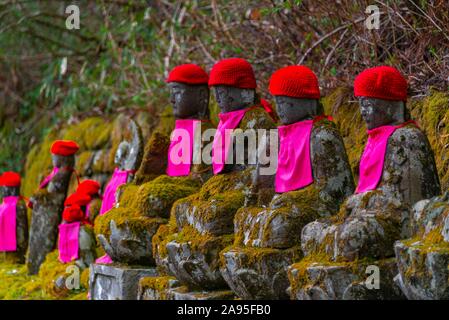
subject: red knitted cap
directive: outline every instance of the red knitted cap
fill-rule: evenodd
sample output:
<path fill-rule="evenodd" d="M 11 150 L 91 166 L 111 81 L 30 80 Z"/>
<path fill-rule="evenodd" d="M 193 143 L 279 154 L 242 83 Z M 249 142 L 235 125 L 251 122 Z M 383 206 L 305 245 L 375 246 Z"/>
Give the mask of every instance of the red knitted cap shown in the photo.
<path fill-rule="evenodd" d="M 243 59 L 239 58 L 231 58 L 227 59 L 224 59 L 216 63 L 212 68 L 210 72 L 209 82 L 209 86 L 224 85 L 245 89 L 255 89 L 257 86 L 255 77 L 253 69 L 250 63 Z"/>
<path fill-rule="evenodd" d="M 86 206 L 91 201 L 91 197 L 88 194 L 76 192 L 67 197 L 64 203 L 65 206 L 71 206 L 75 205 L 82 206 Z"/>
<path fill-rule="evenodd" d="M 57 155 L 65 156 L 69 156 L 74 154 L 78 151 L 79 147 L 77 143 L 73 141 L 67 140 L 57 140 L 52 144 L 51 149 L 51 153 Z"/>
<path fill-rule="evenodd" d="M 407 82 L 406 80 L 397 69 L 389 66 L 380 66 L 367 69 L 362 72 L 355 78 L 354 85 L 354 95 L 357 97 L 367 97 L 398 101 L 407 101 Z"/>
<path fill-rule="evenodd" d="M 178 82 L 182 83 L 195 85 L 204 84 L 208 84 L 208 76 L 206 72 L 202 68 L 195 64 L 185 64 L 174 67 L 171 71 L 166 79 L 166 83 L 174 82 Z"/>
<path fill-rule="evenodd" d="M 98 194 L 100 189 L 100 185 L 97 181 L 93 180 L 83 180 L 78 186 L 76 192 L 77 193 L 88 194 L 86 195 L 92 196 Z"/>
<path fill-rule="evenodd" d="M 10 171 L 8 172 L 4 172 L 0 177 L 0 186 L 11 187 L 16 187 L 20 186 L 21 182 L 21 178 L 20 175 L 15 172 Z"/>
<path fill-rule="evenodd" d="M 84 214 L 80 207 L 81 206 L 76 205 L 72 205 L 74 206 L 66 207 L 64 210 L 62 215 L 64 220 L 69 223 L 78 221 L 82 221 L 84 217 Z"/>
<path fill-rule="evenodd" d="M 287 96 L 296 98 L 313 99 L 320 99 L 320 93 L 317 76 L 308 67 L 300 65 L 296 66 L 288 66 L 278 70 L 272 74 L 269 85 L 269 90 L 272 95 L 279 96 Z"/>

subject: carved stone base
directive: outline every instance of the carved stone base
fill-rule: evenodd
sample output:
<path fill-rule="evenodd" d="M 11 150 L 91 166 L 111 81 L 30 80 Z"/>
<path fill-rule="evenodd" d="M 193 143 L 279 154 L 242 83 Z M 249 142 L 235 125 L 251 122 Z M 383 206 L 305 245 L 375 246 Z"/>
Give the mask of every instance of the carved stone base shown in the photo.
<path fill-rule="evenodd" d="M 396 284 L 393 279 L 397 273 L 396 262 L 394 258 L 368 262 L 355 261 L 355 262 L 329 264 L 321 265 L 317 263 L 311 264 L 298 263 L 290 266 L 288 274 L 291 286 L 288 290 L 290 291 L 291 299 L 304 300 L 375 300 L 404 299 L 402 292 Z M 375 270 L 377 266 L 379 271 L 378 276 L 379 283 L 377 287 L 375 280 L 376 278 Z"/>
<path fill-rule="evenodd" d="M 146 277 L 141 279 L 139 284 L 138 297 L 139 300 L 225 300 L 234 299 L 234 295 L 232 291 L 228 290 L 200 291 L 192 291 L 186 286 L 181 286 L 180 282 L 176 278 L 169 276 L 163 276 L 159 277 Z"/>
<path fill-rule="evenodd" d="M 242 299 L 288 299 L 289 297 L 286 291 L 289 285 L 287 274 L 287 270 L 289 265 L 301 258 L 301 252 L 299 247 L 295 247 L 283 250 L 279 249 L 263 248 L 244 248 L 234 247 L 230 250 L 223 253 L 225 264 L 221 269 L 223 277 L 233 291 Z"/>
<path fill-rule="evenodd" d="M 420 246 L 420 242 L 416 242 L 409 245 L 398 241 L 395 245 L 395 251 L 399 273 L 395 280 L 408 299 L 413 300 L 444 300 L 449 299 L 449 245 L 442 245 L 433 247 L 429 250 Z"/>
<path fill-rule="evenodd" d="M 222 240 L 225 236 L 208 238 L 199 236 L 191 241 L 178 239 L 169 242 L 166 247 L 168 254 L 169 268 L 173 273 L 177 279 L 193 288 L 199 288 L 209 290 L 213 290 L 226 288 L 226 284 L 222 277 L 219 269 L 220 259 L 219 253 L 225 246 L 229 244 L 229 240 Z"/>
<path fill-rule="evenodd" d="M 89 284 L 90 300 L 136 300 L 138 297 L 138 286 L 140 278 L 151 276 L 157 276 L 156 268 L 143 268 L 127 266 L 92 264 L 90 269 Z"/>

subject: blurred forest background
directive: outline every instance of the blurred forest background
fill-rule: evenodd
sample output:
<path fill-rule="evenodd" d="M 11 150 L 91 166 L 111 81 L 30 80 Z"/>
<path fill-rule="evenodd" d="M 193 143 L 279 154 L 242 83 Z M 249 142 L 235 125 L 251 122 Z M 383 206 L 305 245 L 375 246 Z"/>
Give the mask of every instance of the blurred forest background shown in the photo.
<path fill-rule="evenodd" d="M 449 90 L 449 0 L 417 0 L 350 1 L 306 0 L 211 1 L 193 0 L 180 1 L 98 0 L 94 1 L 24 0 L 0 0 L 0 171 L 9 170 L 22 171 L 28 149 L 42 139 L 52 126 L 74 123 L 88 116 L 124 113 L 131 114 L 142 108 L 156 114 L 167 104 L 167 91 L 164 85 L 164 79 L 169 69 L 180 63 L 197 63 L 208 69 L 220 58 L 235 56 L 244 57 L 253 64 L 259 81 L 259 89 L 264 97 L 268 97 L 266 88 L 270 74 L 278 68 L 290 64 L 304 64 L 310 66 L 319 76 L 323 95 L 336 86 L 351 86 L 355 75 L 365 68 L 381 64 L 394 65 L 408 77 L 411 96 L 426 95 L 430 89 Z M 79 30 L 68 30 L 65 25 L 67 17 L 65 10 L 71 3 L 80 7 L 81 25 Z M 364 24 L 369 14 L 365 12 L 367 5 L 376 5 L 380 10 L 380 29 L 368 30 Z"/>

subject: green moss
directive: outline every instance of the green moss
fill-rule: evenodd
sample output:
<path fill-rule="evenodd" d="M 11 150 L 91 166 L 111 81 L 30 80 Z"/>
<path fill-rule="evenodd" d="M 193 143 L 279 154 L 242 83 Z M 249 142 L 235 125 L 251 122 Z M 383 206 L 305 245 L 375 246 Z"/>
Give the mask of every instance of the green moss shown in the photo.
<path fill-rule="evenodd" d="M 359 112 L 359 107 L 357 102 L 349 102 L 353 100 L 351 90 L 348 88 L 338 88 L 330 94 L 322 99 L 322 103 L 325 109 L 325 113 L 332 116 L 343 139 L 351 168 L 355 179 L 357 181 L 359 172 L 358 171 L 360 158 L 362 154 L 367 137 L 365 124 Z"/>
<path fill-rule="evenodd" d="M 94 230 L 96 235 L 102 234 L 109 238 L 110 234 L 110 222 L 112 219 L 116 223 L 117 227 L 123 226 L 124 224 L 128 224 L 130 230 L 135 233 L 139 233 L 148 230 L 152 229 L 159 225 L 167 222 L 166 219 L 158 218 L 150 218 L 143 216 L 139 215 L 139 213 L 134 210 L 127 208 L 120 207 L 118 208 L 114 208 L 110 210 L 105 214 L 96 218 L 94 226 Z"/>
<path fill-rule="evenodd" d="M 66 268 L 75 263 L 65 264 L 60 263 L 58 259 L 58 251 L 56 250 L 48 254 L 41 267 L 38 275 L 30 276 L 27 275 L 27 269 L 25 265 L 4 264 L 0 263 L 0 300 L 6 299 L 23 300 L 30 300 L 77 299 L 87 299 L 87 293 L 89 269 L 83 270 L 80 275 L 80 289 L 76 290 L 60 290 L 55 287 L 55 281 L 58 277 L 67 275 Z"/>
<path fill-rule="evenodd" d="M 408 247 L 412 247 L 418 249 L 421 255 L 425 255 L 431 252 L 437 252 L 449 254 L 449 242 L 444 241 L 444 237 L 442 235 L 442 226 L 434 229 L 429 232 L 423 237 L 419 235 L 413 238 L 401 241 Z"/>
<path fill-rule="evenodd" d="M 435 155 L 435 159 L 443 191 L 449 187 L 449 159 L 446 155 L 448 150 L 449 142 L 449 126 L 447 125 L 449 122 L 449 93 L 445 92 L 431 91 L 429 95 L 422 100 L 415 101 L 411 104 L 410 109 L 413 118 L 417 120 L 421 129 L 426 133 Z"/>
<path fill-rule="evenodd" d="M 82 150 L 97 150 L 105 147 L 110 141 L 111 130 L 112 130 L 111 122 L 106 119 L 99 117 L 92 117 L 84 120 L 77 124 L 69 126 L 63 136 L 63 140 L 72 140 L 77 142 Z"/>
<path fill-rule="evenodd" d="M 214 236 L 207 233 L 201 234 L 194 228 L 190 226 L 184 226 L 180 232 L 170 234 L 165 237 L 160 237 L 155 244 L 157 244 L 160 256 L 167 257 L 166 244 L 172 241 L 175 241 L 179 243 L 189 243 L 192 252 L 199 252 L 203 253 L 210 264 L 211 268 L 217 268 L 219 263 L 218 259 L 214 259 L 213 252 L 218 252 L 232 244 L 234 240 L 234 236 L 233 234 L 218 236 Z"/>
<path fill-rule="evenodd" d="M 58 134 L 57 130 L 52 130 L 44 139 L 42 143 L 37 145 L 33 146 L 27 157 L 25 168 L 25 174 L 22 182 L 22 186 L 21 190 L 22 194 L 28 197 L 32 195 L 38 188 L 39 184 L 44 178 L 48 174 L 49 174 L 52 168 L 52 163 L 50 149 L 53 142 L 57 138 Z"/>
<path fill-rule="evenodd" d="M 149 289 L 155 291 L 159 295 L 159 299 L 162 300 L 167 300 L 167 292 L 166 292 L 170 287 L 170 282 L 176 280 L 176 278 L 169 276 L 164 276 L 162 277 L 145 277 L 140 279 L 139 282 L 139 287 L 144 291 Z"/>

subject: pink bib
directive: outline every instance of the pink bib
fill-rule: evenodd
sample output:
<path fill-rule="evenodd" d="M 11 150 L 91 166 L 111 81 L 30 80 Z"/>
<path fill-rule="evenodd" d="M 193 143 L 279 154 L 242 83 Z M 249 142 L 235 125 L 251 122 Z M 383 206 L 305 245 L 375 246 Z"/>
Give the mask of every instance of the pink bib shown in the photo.
<path fill-rule="evenodd" d="M 59 241 L 58 245 L 59 255 L 59 260 L 63 263 L 68 263 L 74 260 L 77 260 L 79 256 L 79 233 L 81 222 L 72 222 L 74 223 L 59 224 Z"/>
<path fill-rule="evenodd" d="M 310 138 L 314 120 L 305 120 L 293 124 L 278 127 L 278 131 L 280 143 L 280 148 L 278 158 L 278 165 L 275 178 L 275 192 L 280 193 L 300 189 L 313 183 L 313 178 L 310 151 Z"/>
<path fill-rule="evenodd" d="M 16 232 L 16 212 L 17 204 L 19 200 L 19 196 L 9 196 L 3 198 L 3 202 L 0 206 L 0 252 L 13 251 L 17 251 Z"/>
<path fill-rule="evenodd" d="M 219 173 L 224 169 L 224 167 L 229 155 L 229 146 L 230 148 L 232 130 L 236 128 L 240 123 L 244 116 L 246 112 L 253 108 L 246 108 L 244 109 L 230 112 L 226 113 L 221 113 L 218 115 L 220 120 L 214 137 L 212 149 L 212 162 L 214 176 Z"/>
<path fill-rule="evenodd" d="M 106 254 L 101 257 L 95 260 L 95 263 L 105 264 L 109 264 L 113 263 L 113 262 L 109 255 Z"/>
<path fill-rule="evenodd" d="M 115 193 L 119 187 L 127 182 L 128 174 L 133 171 L 127 170 L 119 170 L 119 168 L 115 168 L 114 172 L 104 191 L 103 199 L 99 215 L 102 215 L 111 209 L 115 204 Z"/>
<path fill-rule="evenodd" d="M 395 126 L 389 125 L 378 127 L 367 131 L 369 136 L 360 161 L 359 174 L 359 181 L 355 193 L 361 193 L 376 189 L 380 181 L 382 176 L 386 150 L 387 150 L 388 140 L 391 135 L 398 129 L 408 124 L 413 123 L 416 125 L 413 121 L 408 121 L 400 125 Z"/>
<path fill-rule="evenodd" d="M 54 167 L 52 171 L 42 182 L 39 187 L 41 189 L 45 188 L 50 182 L 53 178 L 59 171 L 60 169 L 58 167 Z"/>
<path fill-rule="evenodd" d="M 189 175 L 192 162 L 194 141 L 195 132 L 199 123 L 201 122 L 200 120 L 186 119 L 176 120 L 175 127 L 171 136 L 171 143 L 168 152 L 168 163 L 166 172 L 168 176 L 185 176 Z"/>

